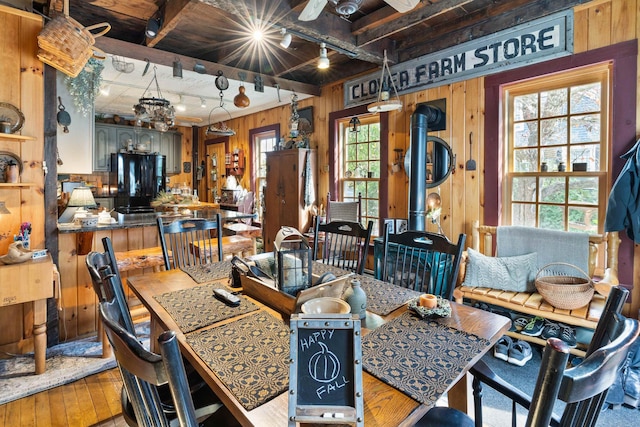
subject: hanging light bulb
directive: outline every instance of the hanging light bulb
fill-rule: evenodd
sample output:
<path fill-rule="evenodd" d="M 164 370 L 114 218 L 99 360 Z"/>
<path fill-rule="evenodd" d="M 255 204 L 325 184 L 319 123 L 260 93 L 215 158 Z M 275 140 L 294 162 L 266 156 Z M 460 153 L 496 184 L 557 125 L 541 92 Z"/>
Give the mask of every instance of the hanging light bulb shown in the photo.
<path fill-rule="evenodd" d="M 387 55 L 385 49 L 382 69 L 378 87 L 379 87 L 377 101 L 373 103 L 369 104 L 367 108 L 369 112 L 374 113 L 386 112 L 398 110 L 402 110 L 403 105 L 399 98 L 395 84 L 388 65 Z M 394 99 L 391 99 L 391 93 L 389 87 L 389 83 L 391 83 L 395 96 Z M 387 73 L 388 79 L 385 79 L 385 69 Z"/>
<path fill-rule="evenodd" d="M 327 52 L 326 45 L 323 41 L 320 45 L 320 53 L 318 61 L 317 66 L 320 69 L 325 69 L 329 68 L 330 64 L 330 60 L 327 56 Z"/>

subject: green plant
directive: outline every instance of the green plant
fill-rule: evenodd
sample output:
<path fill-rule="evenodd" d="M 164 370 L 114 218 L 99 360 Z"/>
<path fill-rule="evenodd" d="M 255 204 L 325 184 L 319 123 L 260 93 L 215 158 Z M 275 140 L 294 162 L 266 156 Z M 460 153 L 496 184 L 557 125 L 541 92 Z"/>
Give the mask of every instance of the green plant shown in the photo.
<path fill-rule="evenodd" d="M 102 80 L 101 74 L 104 68 L 103 61 L 95 58 L 90 58 L 86 65 L 77 77 L 73 78 L 68 76 L 64 78 L 68 90 L 73 99 L 74 106 L 79 113 L 86 117 L 90 113 L 92 113 L 95 99 L 99 92 Z"/>

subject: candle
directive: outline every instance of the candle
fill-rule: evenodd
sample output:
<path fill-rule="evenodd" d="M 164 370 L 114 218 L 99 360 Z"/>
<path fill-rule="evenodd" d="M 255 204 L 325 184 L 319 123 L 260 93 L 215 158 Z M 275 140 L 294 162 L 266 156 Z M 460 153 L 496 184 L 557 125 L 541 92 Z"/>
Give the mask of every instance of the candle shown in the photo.
<path fill-rule="evenodd" d="M 420 296 L 419 301 L 420 306 L 422 306 L 429 309 L 432 309 L 437 307 L 437 298 L 435 295 L 431 294 L 424 294 Z"/>

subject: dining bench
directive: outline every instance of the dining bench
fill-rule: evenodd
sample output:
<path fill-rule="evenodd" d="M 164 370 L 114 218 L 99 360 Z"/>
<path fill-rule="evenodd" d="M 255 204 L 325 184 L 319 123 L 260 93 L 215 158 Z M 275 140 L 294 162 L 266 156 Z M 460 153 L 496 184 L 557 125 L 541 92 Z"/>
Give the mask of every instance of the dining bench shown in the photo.
<path fill-rule="evenodd" d="M 470 303 L 485 309 L 512 313 L 515 317 L 520 314 L 530 317 L 538 316 L 550 321 L 563 323 L 576 328 L 582 328 L 587 337 L 595 328 L 604 308 L 609 288 L 619 283 L 617 275 L 619 238 L 617 233 L 608 233 L 604 235 L 588 235 L 588 274 L 594 282 L 596 291 L 590 302 L 585 306 L 572 310 L 556 308 L 545 300 L 537 291 L 526 292 L 488 287 L 474 287 L 465 283 L 466 271 L 469 265 L 469 253 L 464 253 L 458 278 L 458 286 L 454 292 L 455 301 Z M 498 227 L 482 225 L 477 221 L 473 224 L 471 248 L 487 257 L 495 257 L 494 244 Z M 542 345 L 546 342 L 542 338 L 521 334 L 518 330 L 507 332 L 512 337 Z M 573 354 L 584 356 L 584 351 L 587 343 L 579 343 L 577 348 L 571 350 Z M 550 251 L 549 245 L 538 248 L 541 251 Z M 597 266 L 603 263 L 605 268 Z"/>

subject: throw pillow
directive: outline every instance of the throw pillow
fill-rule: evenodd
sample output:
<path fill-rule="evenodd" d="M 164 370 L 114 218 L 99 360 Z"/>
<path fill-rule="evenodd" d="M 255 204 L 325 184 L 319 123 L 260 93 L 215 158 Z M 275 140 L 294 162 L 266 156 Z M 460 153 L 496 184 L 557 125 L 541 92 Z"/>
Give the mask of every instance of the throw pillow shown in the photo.
<path fill-rule="evenodd" d="M 466 251 L 468 255 L 464 285 L 471 287 L 484 287 L 502 290 L 520 292 L 535 292 L 535 279 L 537 272 L 537 253 L 532 253 L 523 255 L 508 257 L 492 257 L 486 256 L 479 252 L 470 248 Z"/>

